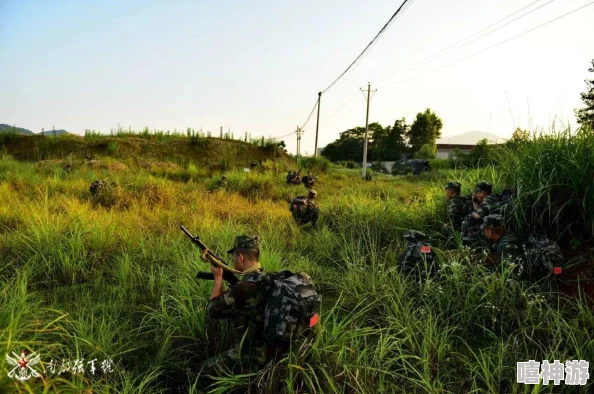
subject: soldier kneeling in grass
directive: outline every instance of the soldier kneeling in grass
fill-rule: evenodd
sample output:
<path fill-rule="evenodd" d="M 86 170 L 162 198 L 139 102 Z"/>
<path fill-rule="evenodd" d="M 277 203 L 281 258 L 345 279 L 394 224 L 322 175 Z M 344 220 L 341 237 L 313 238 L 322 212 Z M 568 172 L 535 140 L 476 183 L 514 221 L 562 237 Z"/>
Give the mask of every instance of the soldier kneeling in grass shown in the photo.
<path fill-rule="evenodd" d="M 293 219 L 299 227 L 311 222 L 313 228 L 317 227 L 316 226 L 319 214 L 319 207 L 316 201 L 317 196 L 317 192 L 313 189 L 309 191 L 307 196 L 301 196 L 295 197 L 291 203 L 290 209 Z"/>
<path fill-rule="evenodd" d="M 511 262 L 520 266 L 520 275 L 523 279 L 532 280 L 551 279 L 554 275 L 558 275 L 562 273 L 562 265 L 563 257 L 560 249 L 558 245 L 546 237 L 541 235 L 534 235 L 522 236 L 516 235 L 506 230 L 506 224 L 503 216 L 498 214 L 485 216 L 480 227 L 480 232 L 488 240 L 491 256 L 498 264 L 504 261 Z"/>
<path fill-rule="evenodd" d="M 260 252 L 260 237 L 256 236 L 243 235 L 236 237 L 233 248 L 227 252 L 233 256 L 233 268 L 241 273 L 241 279 L 226 290 L 223 290 L 223 268 L 211 265 L 214 282 L 208 306 L 208 316 L 212 319 L 222 319 L 243 318 L 245 332 L 238 345 L 228 351 L 206 360 L 200 376 L 222 376 L 226 374 L 242 374 L 258 372 L 269 362 L 285 354 L 291 345 L 307 347 L 312 336 L 312 327 L 317 324 L 320 298 L 316 292 L 310 277 L 304 273 L 293 274 L 289 271 L 275 272 L 264 272 L 259 262 Z"/>
<path fill-rule="evenodd" d="M 448 237 L 453 237 L 455 231 L 460 233 L 464 217 L 472 212 L 472 206 L 469 196 L 461 196 L 461 184 L 458 182 L 449 182 L 445 187 L 446 197 L 448 200 L 447 210 L 448 220 L 443 226 L 442 233 Z"/>

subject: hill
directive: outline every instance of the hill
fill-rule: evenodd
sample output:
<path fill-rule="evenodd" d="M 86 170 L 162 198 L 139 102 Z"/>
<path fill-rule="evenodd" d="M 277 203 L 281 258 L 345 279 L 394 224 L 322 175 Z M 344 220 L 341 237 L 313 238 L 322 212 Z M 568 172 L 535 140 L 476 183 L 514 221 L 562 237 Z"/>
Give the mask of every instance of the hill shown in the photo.
<path fill-rule="evenodd" d="M 453 136 L 443 137 L 437 140 L 437 144 L 452 144 L 475 145 L 479 141 L 487 137 L 488 143 L 504 143 L 507 139 L 495 134 L 479 131 L 470 131 L 465 133 Z"/>
<path fill-rule="evenodd" d="M 28 135 L 33 135 L 35 134 L 31 131 L 27 129 L 16 127 L 6 124 L 0 124 L 0 133 L 7 133 L 16 132 L 17 134 Z"/>
<path fill-rule="evenodd" d="M 249 167 L 251 163 L 264 161 L 269 159 L 279 161 L 289 166 L 293 161 L 284 150 L 274 145 L 258 146 L 254 144 L 236 140 L 213 138 L 192 138 L 180 137 L 164 140 L 147 139 L 134 136 L 118 137 L 111 136 L 88 138 L 66 133 L 55 138 L 37 134 L 29 136 L 19 135 L 4 140 L 0 139 L 0 149 L 18 160 L 28 161 L 69 159 L 70 160 L 83 160 L 89 156 L 94 159 L 105 158 L 113 159 L 131 164 L 139 164 L 145 162 L 170 162 L 183 165 L 191 163 L 214 170 L 236 167 Z"/>
<path fill-rule="evenodd" d="M 66 130 L 62 129 L 58 129 L 60 130 L 50 130 L 39 133 L 40 136 L 42 134 L 48 136 L 53 136 L 55 132 L 55 135 L 60 135 L 69 134 Z"/>

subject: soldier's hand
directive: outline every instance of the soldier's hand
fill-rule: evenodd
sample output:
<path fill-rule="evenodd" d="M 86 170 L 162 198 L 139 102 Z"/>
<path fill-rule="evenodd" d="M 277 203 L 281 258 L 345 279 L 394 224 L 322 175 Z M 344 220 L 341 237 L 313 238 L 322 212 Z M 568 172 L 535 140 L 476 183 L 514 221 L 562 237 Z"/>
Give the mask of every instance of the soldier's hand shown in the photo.
<path fill-rule="evenodd" d="M 472 216 L 473 218 L 478 220 L 479 218 L 480 220 L 480 215 L 478 213 L 474 212 L 473 211 Z"/>
<path fill-rule="evenodd" d="M 223 270 L 221 267 L 215 266 L 212 264 L 210 264 L 210 267 L 213 274 L 215 280 L 220 279 L 222 279 L 223 275 Z"/>

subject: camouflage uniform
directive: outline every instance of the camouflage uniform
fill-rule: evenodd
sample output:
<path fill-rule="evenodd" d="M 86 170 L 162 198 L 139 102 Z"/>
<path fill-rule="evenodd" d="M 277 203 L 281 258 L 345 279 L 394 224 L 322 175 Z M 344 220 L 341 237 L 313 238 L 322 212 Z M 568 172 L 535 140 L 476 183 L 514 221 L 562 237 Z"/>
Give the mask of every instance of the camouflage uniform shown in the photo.
<path fill-rule="evenodd" d="M 491 194 L 483 199 L 482 203 L 478 207 L 476 211 L 480 217 L 479 221 L 482 221 L 485 217 L 489 215 L 498 213 L 498 209 L 501 201 L 498 195 Z"/>
<path fill-rule="evenodd" d="M 537 236 L 533 235 L 523 236 L 519 236 L 506 232 L 502 237 L 491 245 L 490 249 L 500 261 L 504 260 L 516 263 L 522 267 L 521 275 L 524 279 L 533 280 L 538 280 L 551 277 L 562 273 L 563 256 L 559 247 L 556 243 L 544 236 Z M 481 231 L 490 227 L 505 227 L 504 216 L 495 214 L 485 217 L 483 225 L 481 225 Z"/>
<path fill-rule="evenodd" d="M 459 182 L 450 182 L 446 185 L 445 189 L 453 189 L 458 194 L 448 202 L 447 211 L 448 218 L 452 225 L 452 228 L 457 231 L 460 231 L 464 217 L 472 211 L 472 205 L 469 196 L 462 196 L 460 193 L 460 188 L 461 186 Z"/>
<path fill-rule="evenodd" d="M 227 180 L 226 176 L 222 176 L 220 180 L 216 183 L 217 188 L 226 188 L 227 186 Z"/>
<path fill-rule="evenodd" d="M 271 350 L 266 344 L 263 336 L 266 299 L 266 291 L 264 287 L 262 270 L 258 263 L 252 271 L 248 273 L 235 285 L 224 291 L 222 295 L 209 301 L 207 309 L 209 319 L 229 319 L 240 318 L 244 320 L 242 326 L 246 328 L 246 332 L 239 345 L 228 351 L 217 355 L 207 360 L 203 367 L 202 375 L 220 376 L 225 373 L 239 374 L 256 372 L 262 368 L 268 360 Z M 234 247 L 229 253 L 233 252 L 234 248 L 248 249 L 259 249 L 259 237 L 245 236 L 236 237 Z"/>
<path fill-rule="evenodd" d="M 495 213 L 500 201 L 498 195 L 489 194 L 489 195 L 485 197 L 476 210 L 467 214 L 462 223 L 461 229 L 463 237 L 464 244 L 469 245 L 478 242 L 482 238 L 479 230 L 484 218 L 490 214 Z M 490 193 L 492 192 L 492 184 L 483 181 L 478 183 L 475 189 L 475 192 L 483 192 L 487 191 Z M 481 217 L 479 219 L 475 219 L 472 215 L 475 212 Z"/>
<path fill-rule="evenodd" d="M 308 194 L 307 201 L 307 206 L 304 212 L 292 210 L 292 215 L 295 222 L 298 226 L 304 225 L 311 222 L 312 227 L 316 227 L 317 222 L 319 215 L 319 205 L 314 201 L 313 197 L 317 195 L 317 192 L 314 190 L 310 190 Z"/>
<path fill-rule="evenodd" d="M 90 186 L 89 191 L 92 196 L 96 196 L 105 191 L 110 190 L 116 187 L 116 184 L 112 182 L 113 183 L 108 183 L 107 180 L 95 180 Z"/>
<path fill-rule="evenodd" d="M 522 240 L 516 236 L 510 233 L 506 233 L 496 242 L 491 245 L 490 250 L 497 255 L 497 257 L 508 261 L 517 262 L 517 260 L 524 260 L 524 246 Z M 492 216 L 498 216 L 497 214 Z"/>

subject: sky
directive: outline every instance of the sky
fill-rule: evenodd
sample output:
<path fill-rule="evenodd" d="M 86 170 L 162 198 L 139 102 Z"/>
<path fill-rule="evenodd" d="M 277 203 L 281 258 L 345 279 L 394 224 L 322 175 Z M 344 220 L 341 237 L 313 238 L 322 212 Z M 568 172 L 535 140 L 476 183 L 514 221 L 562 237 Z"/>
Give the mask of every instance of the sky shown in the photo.
<path fill-rule="evenodd" d="M 188 126 L 217 134 L 220 127 L 242 136 L 247 130 L 252 136 L 279 137 L 293 132 L 304 123 L 320 91 L 325 89 L 358 55 L 400 5 L 401 0 L 247 1 L 59 1 L 0 0 L 0 121 L 37 132 L 54 127 L 81 134 L 88 128 L 107 133 L 118 126 L 136 129 L 185 130 Z M 377 121 L 386 126 L 403 117 L 411 124 L 417 114 L 430 107 L 443 121 L 442 137 L 478 130 L 509 138 L 516 127 L 534 130 L 576 126 L 573 109 L 581 106 L 580 98 L 594 53 L 594 4 L 503 44 L 499 43 L 593 2 L 589 0 L 409 0 L 408 6 L 357 65 L 322 96 L 318 147 L 323 147 L 349 128 L 365 125 L 366 102 L 360 88 L 377 89 L 370 103 L 370 122 Z M 302 153 L 314 153 L 316 112 L 303 129 Z M 487 29 L 460 48 L 451 46 L 526 6 L 527 8 L 490 29 L 520 18 L 489 34 Z M 296 143 L 295 134 L 282 138 L 293 153 Z M 433 60 L 445 48 L 451 48 Z"/>

